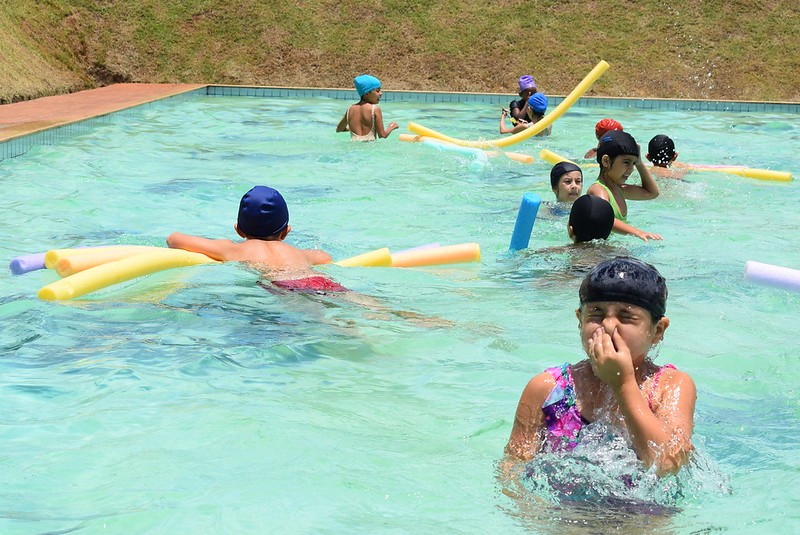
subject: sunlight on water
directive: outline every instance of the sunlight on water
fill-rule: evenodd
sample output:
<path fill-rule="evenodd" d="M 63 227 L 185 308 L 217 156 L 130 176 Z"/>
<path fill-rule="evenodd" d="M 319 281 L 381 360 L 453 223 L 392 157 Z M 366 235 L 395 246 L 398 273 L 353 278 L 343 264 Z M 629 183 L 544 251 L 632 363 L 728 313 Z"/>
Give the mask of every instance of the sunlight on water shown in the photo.
<path fill-rule="evenodd" d="M 797 171 L 800 129 L 795 115 L 641 111 L 575 108 L 555 123 L 553 136 L 524 142 L 509 149 L 537 157 L 533 166 L 498 157 L 482 161 L 391 138 L 374 144 L 353 144 L 333 131 L 348 103 L 332 100 L 201 97 L 168 101 L 122 114 L 78 136 L 0 163 L 4 208 L 0 215 L 1 259 L 55 248 L 117 244 L 161 245 L 172 230 L 231 239 L 239 198 L 255 183 L 279 188 L 290 206 L 293 245 L 324 248 L 338 259 L 387 246 L 397 250 L 428 243 L 481 243 L 481 263 L 410 269 L 323 267 L 325 273 L 370 301 L 364 306 L 329 295 L 274 294 L 257 285 L 258 275 L 239 265 L 208 265 L 161 272 L 66 303 L 39 302 L 36 291 L 57 277 L 50 271 L 0 275 L 0 397 L 4 441 L 0 528 L 3 533 L 58 532 L 263 532 L 396 532 L 400 533 L 625 532 L 791 531 L 800 528 L 798 463 L 800 400 L 795 327 L 800 295 L 744 283 L 742 275 L 746 260 L 800 268 L 796 236 L 798 183 L 769 183 L 711 172 L 692 173 L 685 182 L 661 180 L 658 200 L 629 203 L 629 222 L 665 236 L 661 243 L 618 236 L 579 255 L 553 248 L 567 244 L 564 210 L 552 205 L 548 165 L 537 159 L 543 147 L 577 160 L 594 144 L 594 123 L 613 116 L 645 147 L 650 137 L 663 132 L 674 138 L 680 161 Z M 677 475 L 659 480 L 644 470 L 623 444 L 579 448 L 572 456 L 545 455 L 517 468 L 515 484 L 497 475 L 519 396 L 527 381 L 545 368 L 583 357 L 574 315 L 580 278 L 598 258 L 627 253 L 655 264 L 668 280 L 670 326 L 657 358 L 691 374 L 698 387 L 693 462 Z M 463 139 L 496 139 L 499 109 L 479 103 L 425 104 L 383 102 L 385 120 L 414 121 Z M 539 193 L 543 203 L 528 250 L 509 255 L 508 244 L 522 193 Z M 586 188 L 597 170 L 585 167 Z"/>

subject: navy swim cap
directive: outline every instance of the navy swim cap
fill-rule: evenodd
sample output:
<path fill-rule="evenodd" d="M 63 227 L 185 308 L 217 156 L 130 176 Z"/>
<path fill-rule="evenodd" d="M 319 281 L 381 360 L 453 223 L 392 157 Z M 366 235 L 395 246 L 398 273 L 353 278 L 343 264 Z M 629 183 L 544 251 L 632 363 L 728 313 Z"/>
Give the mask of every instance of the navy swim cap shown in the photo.
<path fill-rule="evenodd" d="M 284 230 L 288 224 L 289 218 L 288 208 L 284 199 L 278 191 L 272 188 L 264 186 L 255 186 L 243 196 L 240 202 L 237 225 L 240 231 L 250 237 L 263 239 L 268 238 Z"/>
<path fill-rule="evenodd" d="M 620 155 L 633 155 L 639 158 L 640 154 L 639 148 L 634 138 L 629 133 L 618 130 L 610 130 L 600 138 L 597 150 L 597 162 L 600 163 L 603 155 L 608 155 L 611 160 Z"/>
<path fill-rule="evenodd" d="M 561 177 L 565 174 L 570 172 L 577 171 L 581 173 L 583 177 L 581 168 L 575 164 L 570 162 L 562 161 L 553 166 L 550 173 L 550 177 L 551 185 L 552 189 L 556 189 L 559 181 Z"/>
<path fill-rule="evenodd" d="M 657 135 L 651 139 L 648 145 L 648 154 L 652 162 L 657 165 L 668 165 L 672 160 L 675 153 L 675 146 L 673 140 L 665 135 Z"/>
<path fill-rule="evenodd" d="M 547 98 L 543 93 L 537 92 L 530 96 L 528 100 L 528 105 L 535 113 L 542 114 L 546 111 L 548 103 Z"/>
<path fill-rule="evenodd" d="M 593 195 L 583 195 L 574 202 L 571 209 L 568 223 L 573 229 L 577 242 L 586 242 L 595 239 L 607 239 L 612 230 L 615 218 L 613 209 L 608 201 Z"/>
<path fill-rule="evenodd" d="M 656 322 L 663 317 L 666 311 L 667 289 L 665 280 L 655 267 L 637 259 L 628 257 L 618 257 L 598 263 L 584 279 L 579 290 L 580 303 L 582 307 L 586 303 L 602 301 L 613 301 L 626 303 L 642 307 L 650 312 L 653 322 Z"/>

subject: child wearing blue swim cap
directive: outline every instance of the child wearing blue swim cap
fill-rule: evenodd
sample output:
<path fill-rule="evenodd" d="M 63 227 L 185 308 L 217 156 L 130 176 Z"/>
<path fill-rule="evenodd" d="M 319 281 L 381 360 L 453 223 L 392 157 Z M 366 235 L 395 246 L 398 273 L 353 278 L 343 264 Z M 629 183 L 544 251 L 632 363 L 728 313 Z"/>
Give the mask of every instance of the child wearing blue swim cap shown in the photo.
<path fill-rule="evenodd" d="M 548 103 L 546 95 L 540 92 L 535 92 L 528 98 L 518 116 L 516 121 L 512 120 L 512 129 L 506 126 L 505 121 L 509 114 L 508 110 L 502 109 L 500 119 L 499 130 L 501 134 L 514 134 L 525 130 L 543 119 Z M 549 136 L 552 131 L 552 124 L 540 132 L 535 136 Z"/>
<path fill-rule="evenodd" d="M 351 141 L 374 141 L 378 138 L 387 138 L 398 126 L 396 122 L 390 122 L 388 126 L 384 129 L 382 112 L 378 104 L 382 97 L 381 81 L 372 75 L 363 74 L 354 78 L 354 85 L 360 99 L 359 102 L 350 106 L 336 128 L 336 132 L 344 132 L 349 131 L 351 135 Z"/>
<path fill-rule="evenodd" d="M 624 437 L 646 469 L 653 467 L 659 476 L 677 472 L 688 461 L 692 448 L 693 419 L 696 397 L 696 387 L 691 377 L 670 364 L 659 366 L 648 357 L 651 348 L 662 341 L 670 322 L 666 315 L 667 288 L 665 280 L 654 267 L 634 258 L 618 257 L 598 263 L 584 279 L 579 290 L 580 307 L 575 311 L 583 347 L 588 358 L 575 364 L 566 363 L 546 370 L 529 381 L 520 398 L 506 452 L 510 456 L 527 461 L 538 454 L 548 452 L 570 452 L 588 437 L 599 435 L 593 429 Z"/>
<path fill-rule="evenodd" d="M 255 186 L 241 198 L 235 231 L 244 241 L 235 242 L 227 239 L 211 239 L 174 232 L 167 239 L 167 246 L 205 254 L 218 261 L 236 261 L 249 263 L 255 267 L 276 286 L 290 290 L 317 291 L 346 291 L 344 287 L 312 270 L 312 266 L 331 263 L 331 256 L 324 251 L 316 249 L 300 249 L 284 242 L 290 231 L 288 207 L 282 195 L 275 189 L 265 186 Z"/>
<path fill-rule="evenodd" d="M 597 150 L 596 159 L 600 166 L 599 176 L 586 192 L 591 195 L 595 195 L 608 201 L 614 210 L 615 215 L 614 232 L 633 235 L 645 241 L 649 239 L 662 240 L 661 235 L 642 230 L 627 223 L 627 199 L 636 200 L 646 200 L 655 199 L 659 194 L 659 188 L 640 157 L 640 149 L 634 138 L 629 133 L 618 130 L 610 130 L 600 138 Z M 628 184 L 627 180 L 635 168 L 641 178 L 641 185 Z"/>

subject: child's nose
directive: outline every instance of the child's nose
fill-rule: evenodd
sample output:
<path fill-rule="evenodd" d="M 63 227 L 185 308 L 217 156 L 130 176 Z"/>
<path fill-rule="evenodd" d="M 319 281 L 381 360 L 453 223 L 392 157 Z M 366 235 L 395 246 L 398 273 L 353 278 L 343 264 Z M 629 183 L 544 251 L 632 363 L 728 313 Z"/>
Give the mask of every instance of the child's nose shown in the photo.
<path fill-rule="evenodd" d="M 602 320 L 602 325 L 605 331 L 610 335 L 614 332 L 618 324 L 617 319 L 613 316 L 607 316 Z"/>

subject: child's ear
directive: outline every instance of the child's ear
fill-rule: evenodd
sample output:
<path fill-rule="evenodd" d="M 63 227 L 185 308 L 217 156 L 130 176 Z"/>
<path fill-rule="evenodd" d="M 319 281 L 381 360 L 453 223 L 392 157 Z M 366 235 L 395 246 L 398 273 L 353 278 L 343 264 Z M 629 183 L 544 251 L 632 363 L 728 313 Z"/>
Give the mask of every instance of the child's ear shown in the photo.
<path fill-rule="evenodd" d="M 657 344 L 663 340 L 664 334 L 670 323 L 668 317 L 664 316 L 656 323 L 653 337 L 652 342 L 653 345 Z"/>
<path fill-rule="evenodd" d="M 577 240 L 577 238 L 574 232 L 573 226 L 572 225 L 568 225 L 568 235 L 573 242 L 574 244 Z"/>
<path fill-rule="evenodd" d="M 649 155 L 649 153 L 647 153 L 646 152 L 645 157 L 648 161 L 652 163 L 652 159 L 651 158 Z"/>
<path fill-rule="evenodd" d="M 291 231 L 291 226 L 287 224 L 286 228 L 281 232 L 280 236 L 280 240 L 284 240 L 286 237 Z"/>
<path fill-rule="evenodd" d="M 610 157 L 606 154 L 601 157 L 601 161 L 600 163 L 602 168 L 611 166 L 611 161 Z"/>
<path fill-rule="evenodd" d="M 247 239 L 247 237 L 244 233 L 239 230 L 238 225 L 236 222 L 233 227 L 237 234 L 238 235 L 243 238 Z"/>
<path fill-rule="evenodd" d="M 676 161 L 678 157 L 678 152 L 674 152 L 673 155 L 671 162 L 672 160 L 674 163 L 675 159 Z"/>

